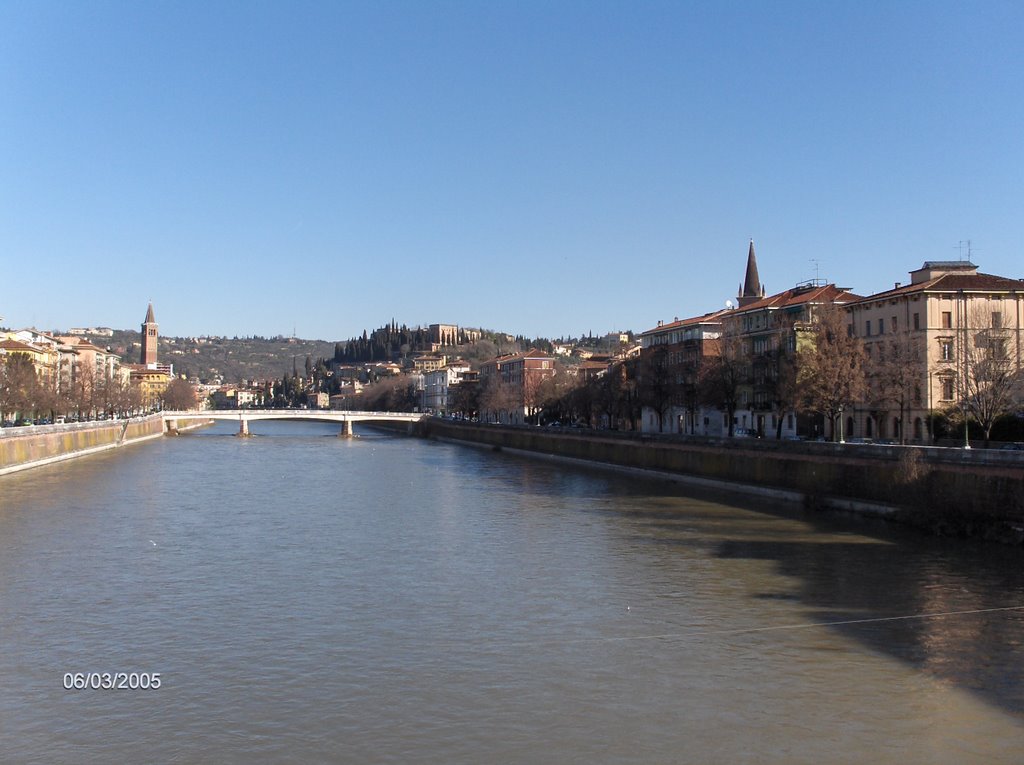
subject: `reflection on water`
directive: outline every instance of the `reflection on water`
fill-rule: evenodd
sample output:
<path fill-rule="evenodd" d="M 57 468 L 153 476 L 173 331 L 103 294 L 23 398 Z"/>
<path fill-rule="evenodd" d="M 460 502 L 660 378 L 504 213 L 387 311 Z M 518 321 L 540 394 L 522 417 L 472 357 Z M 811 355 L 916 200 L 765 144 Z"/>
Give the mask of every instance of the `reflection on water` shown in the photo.
<path fill-rule="evenodd" d="M 0 490 L 0 734 L 7 762 L 513 762 L 1018 762 L 1024 739 L 1024 566 L 1017 550 L 917 538 L 868 521 L 828 518 L 721 495 L 692 494 L 671 484 L 537 462 L 504 454 L 364 432 L 358 440 L 339 439 L 330 425 L 254 422 L 252 440 L 234 439 L 229 425 L 4 478 Z M 161 671 L 164 685 L 157 691 L 64 691 L 63 672 Z"/>

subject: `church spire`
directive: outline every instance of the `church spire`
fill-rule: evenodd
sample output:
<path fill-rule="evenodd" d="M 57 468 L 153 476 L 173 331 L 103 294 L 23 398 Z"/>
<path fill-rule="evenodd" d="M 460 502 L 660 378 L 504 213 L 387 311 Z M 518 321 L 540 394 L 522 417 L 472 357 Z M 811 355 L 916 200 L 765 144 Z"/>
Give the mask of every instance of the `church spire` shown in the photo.
<path fill-rule="evenodd" d="M 155 319 L 154 315 L 153 306 L 150 301 L 144 322 L 146 324 L 155 323 Z"/>
<path fill-rule="evenodd" d="M 749 248 L 745 276 L 740 295 L 738 297 L 738 303 L 741 307 L 756 301 L 764 295 L 759 279 L 758 271 L 753 241 L 751 238 Z"/>

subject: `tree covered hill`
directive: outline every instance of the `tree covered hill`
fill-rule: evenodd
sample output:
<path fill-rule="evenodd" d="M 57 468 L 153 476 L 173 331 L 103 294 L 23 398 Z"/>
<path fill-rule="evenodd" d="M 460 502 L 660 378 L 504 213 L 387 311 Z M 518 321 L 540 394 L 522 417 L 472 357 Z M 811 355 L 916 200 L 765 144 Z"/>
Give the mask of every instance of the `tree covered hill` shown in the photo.
<path fill-rule="evenodd" d="M 173 364 L 176 373 L 207 382 L 219 380 L 225 383 L 235 383 L 245 380 L 260 380 L 277 379 L 297 369 L 301 375 L 307 359 L 331 358 L 335 351 L 335 342 L 280 337 L 211 337 L 185 338 L 160 336 L 158 344 L 158 359 L 160 363 Z M 115 330 L 111 338 L 97 337 L 91 338 L 97 345 L 108 346 L 122 357 L 123 363 L 138 363 L 140 350 L 140 335 L 138 331 L 126 330 Z"/>

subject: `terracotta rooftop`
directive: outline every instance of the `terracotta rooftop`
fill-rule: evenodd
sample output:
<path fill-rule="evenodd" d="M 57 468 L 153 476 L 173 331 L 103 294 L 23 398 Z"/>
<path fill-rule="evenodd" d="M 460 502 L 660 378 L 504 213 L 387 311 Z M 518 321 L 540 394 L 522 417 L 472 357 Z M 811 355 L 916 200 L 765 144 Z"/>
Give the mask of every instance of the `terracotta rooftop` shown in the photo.
<path fill-rule="evenodd" d="M 903 295 L 924 292 L 938 292 L 977 291 L 982 292 L 1024 290 L 1024 280 L 1015 279 L 982 273 L 969 274 L 959 273 L 949 273 L 921 282 L 887 290 L 860 299 L 859 302 L 887 299 Z"/>
<path fill-rule="evenodd" d="M 811 303 L 849 303 L 861 300 L 861 296 L 852 293 L 844 288 L 840 288 L 833 284 L 820 286 L 794 287 L 778 294 L 766 297 L 737 309 L 736 313 L 744 313 L 752 311 L 768 309 L 781 309 Z"/>
<path fill-rule="evenodd" d="M 699 316 L 682 319 L 677 319 L 671 322 L 664 323 L 640 334 L 644 335 L 661 332 L 665 330 L 697 325 L 705 323 L 718 323 L 720 318 L 724 315 L 729 313 L 731 309 L 722 309 L 717 311 L 712 312 Z"/>

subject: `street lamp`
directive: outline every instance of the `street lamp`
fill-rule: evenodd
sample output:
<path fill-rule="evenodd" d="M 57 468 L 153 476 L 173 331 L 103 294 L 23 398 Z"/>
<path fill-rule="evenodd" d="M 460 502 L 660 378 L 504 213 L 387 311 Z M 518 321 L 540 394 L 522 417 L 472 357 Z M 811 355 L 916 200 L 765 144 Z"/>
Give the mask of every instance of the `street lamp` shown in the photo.
<path fill-rule="evenodd" d="M 843 431 L 843 417 L 844 409 L 843 405 L 838 406 L 839 424 L 839 444 L 844 444 L 845 443 Z"/>

